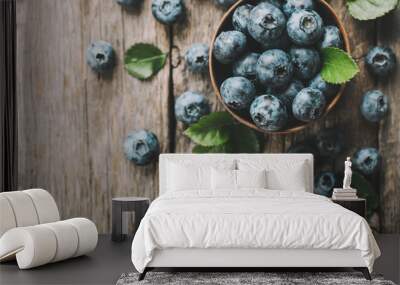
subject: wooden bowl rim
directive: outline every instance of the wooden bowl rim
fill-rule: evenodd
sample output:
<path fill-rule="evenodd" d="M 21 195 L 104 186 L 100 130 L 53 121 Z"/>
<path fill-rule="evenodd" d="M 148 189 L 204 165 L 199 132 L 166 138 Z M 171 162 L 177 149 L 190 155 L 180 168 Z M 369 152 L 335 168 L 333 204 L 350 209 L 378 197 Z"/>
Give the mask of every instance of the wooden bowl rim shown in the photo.
<path fill-rule="evenodd" d="M 334 107 L 342 96 L 346 83 L 342 84 L 338 92 L 335 97 L 326 108 L 324 113 L 318 120 L 310 122 L 284 130 L 278 131 L 269 131 L 259 128 L 255 124 L 248 121 L 244 119 L 240 116 L 233 112 L 225 103 L 219 91 L 215 77 L 213 68 L 214 64 L 213 49 L 214 43 L 216 39 L 220 32 L 222 26 L 227 18 L 231 16 L 235 9 L 239 6 L 246 3 L 249 0 L 238 0 L 235 4 L 231 6 L 223 16 L 214 35 L 210 46 L 209 55 L 209 71 L 212 85 L 215 93 L 217 97 L 224 107 L 236 120 L 245 125 L 257 131 L 270 134 L 288 134 L 300 131 L 319 120 L 323 119 Z M 341 33 L 343 40 L 344 46 L 344 50 L 350 54 L 351 52 L 349 40 L 348 35 L 342 23 L 333 8 L 324 0 L 318 0 L 320 4 L 322 4 L 332 16 Z"/>

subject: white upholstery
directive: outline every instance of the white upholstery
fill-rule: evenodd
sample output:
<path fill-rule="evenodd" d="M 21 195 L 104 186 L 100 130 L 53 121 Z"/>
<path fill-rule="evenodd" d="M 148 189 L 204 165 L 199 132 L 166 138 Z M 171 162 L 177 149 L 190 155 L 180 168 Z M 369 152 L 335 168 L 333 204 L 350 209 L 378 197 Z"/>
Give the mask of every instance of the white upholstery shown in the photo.
<path fill-rule="evenodd" d="M 63 221 L 59 221 L 60 218 L 57 206 L 52 196 L 46 191 L 42 189 L 29 189 L 31 190 L 8 192 L 0 193 L 0 211 L 1 215 L 0 232 L 0 261 L 4 261 L 12 259 L 16 259 L 20 269 L 27 269 L 77 256 L 83 255 L 93 250 L 97 246 L 98 235 L 96 227 L 90 220 L 83 218 L 76 218 Z"/>

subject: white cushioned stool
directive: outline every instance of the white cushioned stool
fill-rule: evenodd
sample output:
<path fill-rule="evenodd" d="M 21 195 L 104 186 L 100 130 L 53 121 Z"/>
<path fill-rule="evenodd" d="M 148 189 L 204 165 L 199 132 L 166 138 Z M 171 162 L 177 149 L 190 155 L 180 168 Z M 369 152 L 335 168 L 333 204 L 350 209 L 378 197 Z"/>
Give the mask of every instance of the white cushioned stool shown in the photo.
<path fill-rule="evenodd" d="M 42 189 L 29 189 L 31 190 L 8 192 L 0 193 L 0 261 L 5 261 L 17 258 L 16 259 L 20 269 L 26 269 L 83 255 L 95 249 L 98 239 L 98 233 L 95 224 L 89 220 L 84 218 L 76 218 L 60 221 L 59 211 L 53 197 L 46 191 Z"/>

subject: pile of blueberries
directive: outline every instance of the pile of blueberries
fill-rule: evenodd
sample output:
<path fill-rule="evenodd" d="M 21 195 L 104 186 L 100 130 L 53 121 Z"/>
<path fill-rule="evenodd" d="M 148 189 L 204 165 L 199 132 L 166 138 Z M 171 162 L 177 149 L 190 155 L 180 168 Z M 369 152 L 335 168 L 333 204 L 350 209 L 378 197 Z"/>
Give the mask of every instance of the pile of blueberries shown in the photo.
<path fill-rule="evenodd" d="M 260 0 L 257 5 L 245 4 L 237 7 L 232 16 L 232 24 L 233 30 L 221 32 L 216 38 L 213 48 L 213 55 L 221 65 L 231 65 L 231 76 L 224 80 L 220 87 L 221 96 L 228 107 L 241 113 L 249 115 L 259 128 L 266 131 L 278 131 L 298 122 L 308 122 L 316 120 L 322 116 L 328 103 L 338 91 L 340 86 L 331 84 L 324 81 L 319 73 L 322 66 L 321 49 L 327 47 L 343 48 L 343 42 L 339 28 L 333 25 L 324 25 L 323 19 L 316 10 L 317 6 L 313 0 Z"/>

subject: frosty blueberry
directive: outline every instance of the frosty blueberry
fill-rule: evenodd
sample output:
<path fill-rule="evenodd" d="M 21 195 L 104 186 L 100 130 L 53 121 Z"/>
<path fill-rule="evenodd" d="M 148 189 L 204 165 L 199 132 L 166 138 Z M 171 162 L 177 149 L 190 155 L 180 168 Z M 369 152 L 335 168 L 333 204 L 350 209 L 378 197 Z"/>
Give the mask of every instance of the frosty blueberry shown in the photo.
<path fill-rule="evenodd" d="M 316 177 L 314 187 L 314 193 L 328 197 L 332 196 L 332 191 L 337 181 L 336 175 L 332 172 L 327 171 L 323 172 L 322 172 Z"/>
<path fill-rule="evenodd" d="M 185 59 L 189 70 L 193 72 L 199 73 L 206 72 L 208 68 L 208 59 L 209 47 L 205 44 L 197 43 L 195 44 L 194 44 L 189 48 L 185 54 Z"/>
<path fill-rule="evenodd" d="M 88 65 L 95 71 L 99 73 L 104 73 L 112 69 L 115 65 L 115 53 L 113 48 L 111 44 L 107 42 L 103 41 L 97 41 L 91 43 L 87 49 L 86 54 L 86 60 Z"/>
<path fill-rule="evenodd" d="M 210 112 L 210 108 L 209 103 L 205 97 L 201 93 L 191 91 L 187 91 L 182 94 L 176 99 L 175 104 L 175 115 L 177 120 L 182 122 L 188 125 L 195 123 L 203 116 Z"/>
<path fill-rule="evenodd" d="M 366 175 L 370 175 L 376 172 L 379 167 L 381 158 L 379 152 L 376 148 L 370 147 L 366 147 L 368 148 L 363 148 L 358 150 L 354 155 L 352 160 L 354 168 L 358 170 L 363 174 Z"/>
<path fill-rule="evenodd" d="M 233 65 L 233 75 L 245 77 L 253 82 L 257 81 L 256 80 L 256 65 L 260 54 L 256 53 L 247 53 L 236 61 Z"/>
<path fill-rule="evenodd" d="M 388 98 L 379 90 L 371 90 L 364 94 L 360 108 L 362 114 L 365 119 L 371 122 L 378 122 L 386 116 L 388 109 Z"/>
<path fill-rule="evenodd" d="M 160 22 L 167 25 L 172 24 L 178 21 L 184 15 L 185 7 L 184 9 L 184 4 L 182 0 L 152 0 L 152 13 L 155 18 Z"/>
<path fill-rule="evenodd" d="M 228 32 L 223 32 L 219 34 L 215 41 L 213 49 L 213 54 L 218 61 L 224 64 L 227 64 L 232 62 L 240 56 L 244 51 L 246 47 L 247 41 L 246 36 L 242 32 L 236 31 L 226 31 Z"/>
<path fill-rule="evenodd" d="M 116 0 L 117 3 L 122 6 L 128 8 L 132 8 L 137 6 L 141 3 L 142 3 L 143 0 Z"/>
<path fill-rule="evenodd" d="M 213 0 L 217 3 L 216 4 L 224 8 L 228 8 L 233 5 L 236 1 L 239 1 L 237 0 Z"/>
<path fill-rule="evenodd" d="M 276 97 L 268 94 L 269 95 L 262 95 L 256 98 L 251 105 L 250 110 L 250 114 L 255 124 L 260 128 L 269 131 L 277 131 L 285 127 L 288 120 L 288 115 L 286 107 L 284 103 Z"/>
<path fill-rule="evenodd" d="M 281 50 L 276 49 L 272 49 L 264 52 L 259 58 L 257 62 L 256 71 L 258 81 L 263 85 L 267 87 L 275 88 L 284 87 L 291 81 L 293 72 L 293 67 L 292 63 L 288 54 Z"/>
<path fill-rule="evenodd" d="M 321 74 L 318 74 L 317 76 L 313 78 L 310 82 L 309 87 L 317 89 L 321 91 L 325 96 L 327 101 L 331 100 L 333 96 L 337 94 L 340 88 L 340 85 L 328 83 L 322 78 Z"/>
<path fill-rule="evenodd" d="M 316 144 L 318 149 L 321 156 L 325 157 L 329 157 L 333 158 L 340 154 L 343 149 L 344 145 L 344 137 L 342 133 L 337 129 L 328 129 L 324 130 L 317 135 L 316 140 Z"/>
<path fill-rule="evenodd" d="M 289 17 L 290 17 L 293 12 L 297 10 L 301 10 L 303 9 L 310 10 L 314 10 L 314 5 L 313 0 L 285 0 L 282 6 L 282 9 L 286 16 Z"/>
<path fill-rule="evenodd" d="M 326 48 L 327 47 L 331 47 L 342 48 L 343 44 L 341 34 L 339 29 L 335 26 L 330 25 L 328 26 L 324 26 L 323 29 L 323 34 L 321 40 L 318 45 L 320 49 Z"/>
<path fill-rule="evenodd" d="M 148 164 L 152 161 L 158 156 L 160 149 L 158 140 L 155 134 L 147 130 L 141 130 L 134 132 L 130 133 L 126 138 L 123 145 L 124 151 L 126 158 L 130 160 L 136 164 L 141 166 Z"/>
<path fill-rule="evenodd" d="M 294 69 L 294 76 L 302 80 L 309 80 L 315 76 L 320 69 L 321 65 L 321 60 L 319 54 L 317 50 L 313 48 L 295 47 L 290 48 L 290 54 Z"/>
<path fill-rule="evenodd" d="M 220 88 L 220 92 L 223 99 L 226 104 L 231 108 L 237 110 L 242 110 L 248 108 L 253 100 L 256 94 L 256 90 L 252 82 L 247 79 L 248 78 L 242 77 L 230 77 L 223 82 Z"/>
<path fill-rule="evenodd" d="M 247 24 L 247 28 L 250 35 L 258 42 L 265 45 L 274 41 L 280 37 L 285 28 L 286 23 L 286 19 L 284 15 L 279 8 L 273 5 L 266 2 L 262 2 L 255 7 L 251 10 L 249 20 Z"/>
<path fill-rule="evenodd" d="M 300 81 L 298 80 L 293 80 L 286 89 L 282 92 L 277 93 L 276 96 L 283 102 L 284 102 L 288 110 L 288 112 L 292 113 L 292 104 L 294 99 L 299 92 L 304 88 L 304 84 Z"/>
<path fill-rule="evenodd" d="M 288 20 L 287 25 L 287 31 L 288 35 L 292 42 L 298 45 L 311 45 L 316 43 L 321 37 L 323 33 L 323 23 L 322 19 L 319 14 L 312 10 L 295 10 L 292 14 Z"/>
<path fill-rule="evenodd" d="M 308 122 L 313 121 L 320 118 L 324 111 L 326 103 L 324 96 L 320 90 L 308 87 L 301 90 L 296 96 L 293 102 L 292 111 L 295 118 L 299 120 L 304 122 Z"/>
<path fill-rule="evenodd" d="M 249 4 L 244 4 L 246 5 L 239 6 L 235 11 L 232 17 L 232 24 L 235 30 L 245 33 L 247 33 L 247 25 L 250 13 L 254 6 Z"/>
<path fill-rule="evenodd" d="M 365 59 L 365 62 L 369 71 L 376 76 L 383 78 L 389 75 L 395 69 L 396 65 L 396 57 L 393 51 L 388 47 L 382 47 L 376 46 L 369 50 Z"/>

